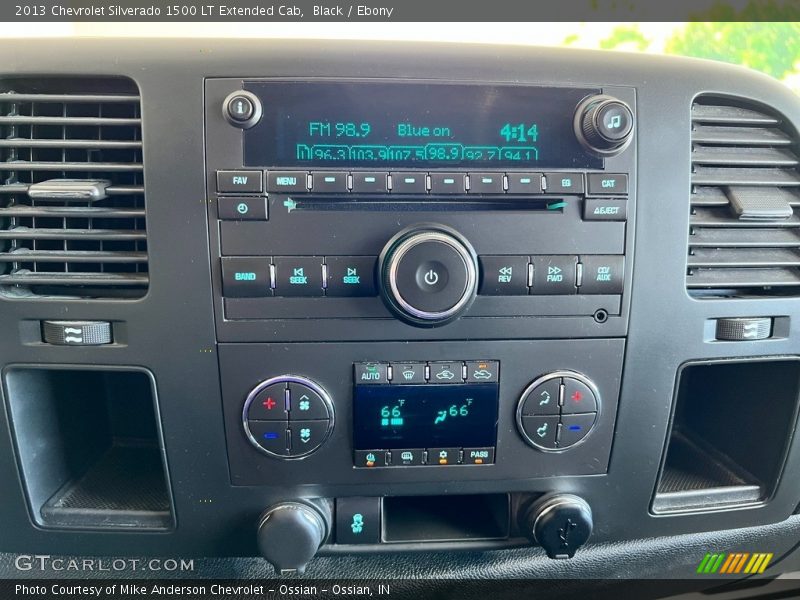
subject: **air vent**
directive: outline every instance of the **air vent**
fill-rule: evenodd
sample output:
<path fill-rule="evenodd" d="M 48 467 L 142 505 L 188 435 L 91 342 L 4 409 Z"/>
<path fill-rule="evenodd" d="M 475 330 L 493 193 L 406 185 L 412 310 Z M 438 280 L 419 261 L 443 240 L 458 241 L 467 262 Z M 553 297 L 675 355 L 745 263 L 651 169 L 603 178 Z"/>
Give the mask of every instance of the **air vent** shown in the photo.
<path fill-rule="evenodd" d="M 0 293 L 7 296 L 48 296 L 88 298 L 141 298 L 148 286 L 148 278 L 140 106 L 137 86 L 127 79 L 18 79 L 0 79 Z"/>
<path fill-rule="evenodd" d="M 692 108 L 692 185 L 687 287 L 694 297 L 752 297 L 773 295 L 800 296 L 800 220 L 796 211 L 800 203 L 800 172 L 798 168 L 798 134 L 782 117 L 766 107 L 745 100 L 704 96 L 697 99 Z"/>

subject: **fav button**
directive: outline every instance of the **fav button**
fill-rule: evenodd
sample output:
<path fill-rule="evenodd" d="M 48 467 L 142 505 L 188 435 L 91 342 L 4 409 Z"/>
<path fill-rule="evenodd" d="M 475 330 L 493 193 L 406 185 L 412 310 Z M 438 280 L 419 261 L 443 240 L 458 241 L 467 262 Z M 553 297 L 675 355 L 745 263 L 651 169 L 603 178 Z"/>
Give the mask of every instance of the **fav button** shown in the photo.
<path fill-rule="evenodd" d="M 216 175 L 217 181 L 217 191 L 225 193 L 228 192 L 261 192 L 263 188 L 262 173 L 259 171 L 229 170 L 227 171 L 217 171 Z"/>
<path fill-rule="evenodd" d="M 375 283 L 375 271 L 377 259 L 371 256 L 341 256 L 339 257 L 326 257 L 327 275 L 327 295 L 339 297 L 373 296 L 377 294 Z"/>
<path fill-rule="evenodd" d="M 377 497 L 355 497 L 351 498 L 339 498 L 336 502 L 336 544 L 374 544 L 380 542 L 381 522 L 381 499 Z"/>
<path fill-rule="evenodd" d="M 591 389 L 579 380 L 569 377 L 564 377 L 564 396 L 562 410 L 562 414 L 597 412 L 597 401 Z"/>
<path fill-rule="evenodd" d="M 318 257 L 274 257 L 275 273 L 275 295 L 280 296 L 321 296 L 323 292 L 322 271 L 322 259 Z"/>

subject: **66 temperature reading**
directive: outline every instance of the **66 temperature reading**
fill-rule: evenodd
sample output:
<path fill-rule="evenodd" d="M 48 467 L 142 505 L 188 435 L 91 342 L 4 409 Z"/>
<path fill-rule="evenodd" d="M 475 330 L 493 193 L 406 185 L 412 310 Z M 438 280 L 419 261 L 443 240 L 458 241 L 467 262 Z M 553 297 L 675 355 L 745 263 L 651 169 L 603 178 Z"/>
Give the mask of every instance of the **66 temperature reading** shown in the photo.
<path fill-rule="evenodd" d="M 473 398 L 466 399 L 464 404 L 460 405 L 453 404 L 447 409 L 438 411 L 434 421 L 434 425 L 440 424 L 446 421 L 448 418 L 465 417 L 469 415 L 469 406 L 473 403 Z"/>

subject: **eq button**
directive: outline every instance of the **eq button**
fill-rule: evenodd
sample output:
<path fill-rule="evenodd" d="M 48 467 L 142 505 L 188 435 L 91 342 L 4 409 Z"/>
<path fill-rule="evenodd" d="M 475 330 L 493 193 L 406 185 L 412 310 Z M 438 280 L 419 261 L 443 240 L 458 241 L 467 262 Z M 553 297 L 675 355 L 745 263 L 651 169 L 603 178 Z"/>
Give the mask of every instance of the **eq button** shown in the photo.
<path fill-rule="evenodd" d="M 546 185 L 546 194 L 576 194 L 583 193 L 584 189 L 583 178 L 582 174 L 578 173 L 565 173 L 554 172 L 550 173 L 545 173 Z"/>

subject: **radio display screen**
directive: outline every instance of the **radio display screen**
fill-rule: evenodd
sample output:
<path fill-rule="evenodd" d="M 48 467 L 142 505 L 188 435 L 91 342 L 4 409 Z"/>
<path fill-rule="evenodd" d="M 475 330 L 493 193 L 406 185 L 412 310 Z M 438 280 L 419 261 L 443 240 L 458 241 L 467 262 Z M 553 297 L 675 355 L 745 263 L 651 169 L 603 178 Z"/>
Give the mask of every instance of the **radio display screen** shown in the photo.
<path fill-rule="evenodd" d="M 244 156 L 246 166 L 309 168 L 331 167 L 388 168 L 602 168 L 603 160 L 587 153 L 577 140 L 573 128 L 573 116 L 578 102 L 598 89 L 561 88 L 503 85 L 395 82 L 363 82 L 276 81 L 272 82 L 247 82 L 243 88 L 261 98 L 263 113 L 257 125 L 244 132 Z"/>
<path fill-rule="evenodd" d="M 483 447 L 496 445 L 498 407 L 498 385 L 492 384 L 430 385 L 360 385 L 355 387 L 354 404 L 354 448 L 359 449 L 389 449 L 445 447 Z"/>

